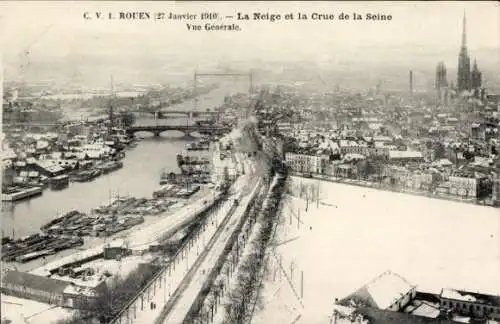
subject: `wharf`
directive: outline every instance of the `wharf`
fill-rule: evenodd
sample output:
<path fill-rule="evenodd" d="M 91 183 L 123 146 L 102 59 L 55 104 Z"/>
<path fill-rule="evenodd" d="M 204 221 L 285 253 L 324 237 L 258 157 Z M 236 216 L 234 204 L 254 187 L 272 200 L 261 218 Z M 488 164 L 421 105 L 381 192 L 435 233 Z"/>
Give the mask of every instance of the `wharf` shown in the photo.
<path fill-rule="evenodd" d="M 112 238 L 96 239 L 93 245 L 79 251 L 74 250 L 64 257 L 60 256 L 51 262 L 41 265 L 37 268 L 30 271 L 31 273 L 45 276 L 49 275 L 51 270 L 57 269 L 63 265 L 87 258 L 96 256 L 103 252 L 104 247 L 115 242 L 121 241 L 124 239 L 131 243 L 129 248 L 136 251 L 147 250 L 150 246 L 158 242 L 161 238 L 172 234 L 185 224 L 191 221 L 201 212 L 209 208 L 214 201 L 219 198 L 220 193 L 206 193 L 205 195 L 195 200 L 193 198 L 193 203 L 177 210 L 171 214 L 170 212 L 165 212 L 160 219 L 156 218 L 152 221 L 145 224 L 139 228 L 135 227 L 130 229 L 121 235 Z"/>

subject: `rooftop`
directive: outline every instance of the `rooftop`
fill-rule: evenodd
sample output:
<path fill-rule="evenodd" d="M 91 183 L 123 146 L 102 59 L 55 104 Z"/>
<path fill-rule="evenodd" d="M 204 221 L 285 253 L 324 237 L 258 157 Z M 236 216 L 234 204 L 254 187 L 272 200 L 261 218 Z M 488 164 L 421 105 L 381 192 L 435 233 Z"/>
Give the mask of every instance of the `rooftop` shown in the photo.
<path fill-rule="evenodd" d="M 403 296 L 412 290 L 415 286 L 411 284 L 402 277 L 390 271 L 386 271 L 378 276 L 368 283 L 344 299 L 346 301 L 359 299 L 370 304 L 371 307 L 375 307 L 381 309 L 386 309 Z"/>
<path fill-rule="evenodd" d="M 441 298 L 463 301 L 496 307 L 500 307 L 500 296 L 489 295 L 458 290 L 446 288 L 441 290 Z"/>
<path fill-rule="evenodd" d="M 423 156 L 421 152 L 415 151 L 396 151 L 393 150 L 389 151 L 389 158 L 392 159 L 411 158 L 422 158 Z"/>
<path fill-rule="evenodd" d="M 36 290 L 47 291 L 58 293 L 62 293 L 70 283 L 61 280 L 49 278 L 42 276 L 32 274 L 28 273 L 11 270 L 6 273 L 2 281 L 2 285 L 10 284 L 19 286 L 28 287 Z"/>

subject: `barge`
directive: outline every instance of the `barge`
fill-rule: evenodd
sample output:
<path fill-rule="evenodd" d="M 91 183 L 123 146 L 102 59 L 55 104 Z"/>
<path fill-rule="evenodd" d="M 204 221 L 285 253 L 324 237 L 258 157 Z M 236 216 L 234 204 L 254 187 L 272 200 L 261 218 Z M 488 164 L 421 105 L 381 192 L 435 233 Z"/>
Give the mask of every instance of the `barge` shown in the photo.
<path fill-rule="evenodd" d="M 99 176 L 101 173 L 102 172 L 98 169 L 95 169 L 91 170 L 84 170 L 77 173 L 72 176 L 72 180 L 78 182 L 87 182 L 92 180 Z"/>
<path fill-rule="evenodd" d="M 53 190 L 60 190 L 66 188 L 69 184 L 69 176 L 67 175 L 62 175 L 58 176 L 51 178 L 49 182 L 50 184 L 50 188 Z"/>
<path fill-rule="evenodd" d="M 186 149 L 189 151 L 204 151 L 209 150 L 209 142 L 203 141 L 205 140 L 201 140 L 196 142 L 186 144 Z"/>
<path fill-rule="evenodd" d="M 113 171 L 117 170 L 123 167 L 123 162 L 119 161 L 110 161 L 102 164 L 97 167 L 101 172 L 102 174 L 106 174 Z"/>
<path fill-rule="evenodd" d="M 84 214 L 78 211 L 74 210 L 67 213 L 60 217 L 54 219 L 40 228 L 43 232 L 44 231 L 55 225 L 57 225 L 61 223 L 71 222 L 73 219 L 80 218 L 86 214 Z"/>
<path fill-rule="evenodd" d="M 16 201 L 29 198 L 36 196 L 41 195 L 43 191 L 43 187 L 35 186 L 37 187 L 21 188 L 9 188 L 3 192 L 2 193 L 2 201 Z"/>
<path fill-rule="evenodd" d="M 203 165 L 210 164 L 210 160 L 208 158 L 196 156 L 184 156 L 180 154 L 179 153 L 176 157 L 178 166 L 189 165 Z"/>
<path fill-rule="evenodd" d="M 163 172 L 161 176 L 160 181 L 160 185 L 172 184 L 181 185 L 185 185 L 186 183 L 205 184 L 210 183 L 211 179 L 210 174 L 191 174 L 191 175 L 171 173 L 167 173 Z"/>
<path fill-rule="evenodd" d="M 206 175 L 210 174 L 211 170 L 210 166 L 206 165 L 184 165 L 180 166 L 180 167 L 182 174 L 186 175 L 201 174 L 206 174 Z"/>

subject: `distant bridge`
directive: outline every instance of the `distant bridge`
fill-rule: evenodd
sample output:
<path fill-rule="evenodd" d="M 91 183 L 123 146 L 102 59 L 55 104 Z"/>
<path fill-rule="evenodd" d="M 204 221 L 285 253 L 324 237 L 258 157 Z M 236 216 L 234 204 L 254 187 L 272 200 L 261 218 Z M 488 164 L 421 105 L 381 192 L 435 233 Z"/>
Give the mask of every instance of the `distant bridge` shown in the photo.
<path fill-rule="evenodd" d="M 197 132 L 204 135 L 220 135 L 231 131 L 231 128 L 226 126 L 213 126 L 183 125 L 146 125 L 144 126 L 132 126 L 126 129 L 127 135 L 133 135 L 138 132 L 149 132 L 154 134 L 154 136 L 160 136 L 161 133 L 167 131 L 179 131 L 184 133 L 187 137 L 191 136 L 190 133 Z"/>
<path fill-rule="evenodd" d="M 134 110 L 130 112 L 137 113 L 146 113 L 151 114 L 157 116 L 157 118 L 162 118 L 167 116 L 168 115 L 183 115 L 189 118 L 205 117 L 207 116 L 214 117 L 218 117 L 221 113 L 217 111 L 204 111 L 170 110 L 164 110 L 161 109 L 157 110 Z"/>

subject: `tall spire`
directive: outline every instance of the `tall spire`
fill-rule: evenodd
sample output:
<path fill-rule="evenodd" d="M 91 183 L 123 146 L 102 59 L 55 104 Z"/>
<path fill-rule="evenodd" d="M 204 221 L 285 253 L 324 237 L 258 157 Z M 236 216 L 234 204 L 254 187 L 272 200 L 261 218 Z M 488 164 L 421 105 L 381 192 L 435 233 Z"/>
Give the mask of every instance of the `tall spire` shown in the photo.
<path fill-rule="evenodd" d="M 466 39 L 466 15 L 464 10 L 463 21 L 462 42 L 459 55 L 458 70 L 457 81 L 458 91 L 470 90 L 470 78 L 471 80 L 470 72 L 471 74 L 470 67 L 470 59 L 468 53 Z"/>
<path fill-rule="evenodd" d="M 466 15 L 464 10 L 463 20 L 463 24 L 462 39 L 462 47 L 465 48 L 467 47 L 466 38 Z"/>

